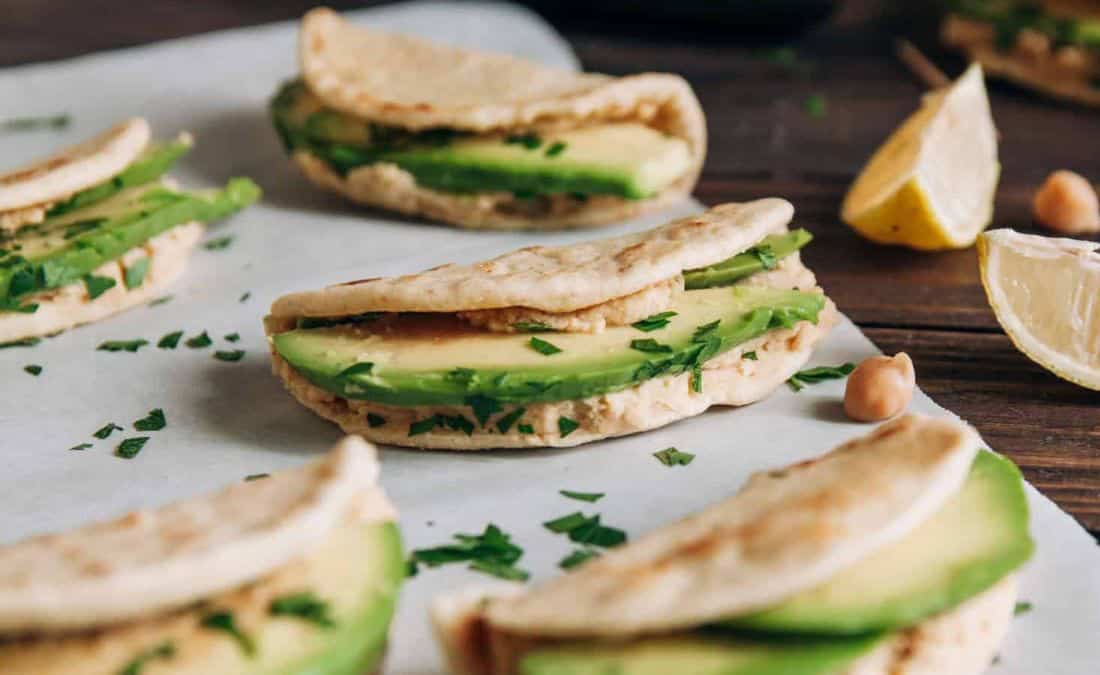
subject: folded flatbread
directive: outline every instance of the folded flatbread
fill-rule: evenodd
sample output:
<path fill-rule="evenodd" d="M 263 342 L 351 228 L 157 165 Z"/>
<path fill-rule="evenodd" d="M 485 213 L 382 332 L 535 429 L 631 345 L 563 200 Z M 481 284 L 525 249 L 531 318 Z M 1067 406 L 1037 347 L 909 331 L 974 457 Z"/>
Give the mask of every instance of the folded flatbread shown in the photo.
<path fill-rule="evenodd" d="M 310 12 L 303 19 L 300 43 L 301 79 L 286 84 L 271 104 L 275 126 L 294 161 L 311 181 L 357 202 L 474 229 L 545 229 L 596 226 L 658 209 L 691 193 L 707 150 L 702 110 L 689 85 L 677 75 L 648 73 L 620 78 L 555 69 L 514 57 L 446 46 L 353 25 L 324 7 Z"/>
<path fill-rule="evenodd" d="M 1056 98 L 1100 107 L 1100 4 L 1087 0 L 1044 0 L 1040 2 L 979 0 L 956 5 L 943 24 L 942 33 L 946 44 L 964 51 L 971 60 L 980 62 L 987 73 L 1004 78 Z"/>
<path fill-rule="evenodd" d="M 446 265 L 422 273 L 386 279 L 367 279 L 284 296 L 275 302 L 264 324 L 271 341 L 275 371 L 298 401 L 349 431 L 383 443 L 448 449 L 565 446 L 651 429 L 702 412 L 713 405 L 744 405 L 764 397 L 800 369 L 835 320 L 835 310 L 797 254 L 811 237 L 803 230 L 787 231 L 794 209 L 781 199 L 765 199 L 743 204 L 730 204 L 641 233 L 559 247 L 531 247 L 471 265 Z"/>
<path fill-rule="evenodd" d="M 192 250 L 204 232 L 204 224 L 234 213 L 259 198 L 259 189 L 247 179 L 233 179 L 222 191 L 184 192 L 164 175 L 193 144 L 187 133 L 168 143 L 151 143 L 149 124 L 136 117 L 38 163 L 0 175 L 0 344 L 45 335 L 97 320 L 156 298 L 183 273 Z"/>
<path fill-rule="evenodd" d="M 340 442 L 326 457 L 300 468 L 240 482 L 218 493 L 149 510 L 62 533 L 40 536 L 0 547 L 0 659 L 5 675 L 116 675 L 149 661 L 161 673 L 284 673 L 292 665 L 300 669 L 341 650 L 367 673 L 378 667 L 404 564 L 394 510 L 379 486 L 375 450 L 361 439 L 350 437 Z"/>
<path fill-rule="evenodd" d="M 980 448 L 978 435 L 962 423 L 910 415 L 898 419 L 815 460 L 755 475 L 738 494 L 701 512 L 584 563 L 566 575 L 530 589 L 511 585 L 442 595 L 433 608 L 433 620 L 455 675 L 496 675 L 552 673 L 613 672 L 632 675 L 634 664 L 674 662 L 699 675 L 773 672 L 763 666 L 799 656 L 805 669 L 774 671 L 876 675 L 977 675 L 989 665 L 1012 617 L 1016 591 L 1015 572 L 1032 553 L 1022 481 L 1014 465 Z M 1005 534 L 977 545 L 968 537 L 989 528 Z M 748 657 L 765 659 L 753 669 L 737 670 Z M 829 668 L 809 669 L 815 660 L 835 659 Z M 960 515 L 980 522 L 963 526 Z"/>

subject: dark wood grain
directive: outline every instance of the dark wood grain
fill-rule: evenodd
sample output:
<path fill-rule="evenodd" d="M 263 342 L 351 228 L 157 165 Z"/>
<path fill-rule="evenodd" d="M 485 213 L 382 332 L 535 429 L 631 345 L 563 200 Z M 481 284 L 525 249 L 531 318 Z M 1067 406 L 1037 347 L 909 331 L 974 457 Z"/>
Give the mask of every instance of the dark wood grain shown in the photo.
<path fill-rule="evenodd" d="M 871 152 L 917 104 L 923 89 L 892 56 L 892 38 L 900 31 L 909 33 L 950 73 L 960 73 L 964 63 L 936 48 L 935 40 L 909 23 L 878 19 L 871 2 L 851 2 L 840 19 L 792 43 L 805 66 L 793 72 L 762 57 L 760 45 L 748 46 L 732 25 L 710 30 L 612 20 L 602 17 L 550 11 L 550 18 L 568 37 L 589 69 L 619 74 L 650 70 L 679 71 L 693 83 L 707 111 L 710 138 L 708 163 L 696 195 L 709 204 L 778 194 L 791 200 L 798 208 L 797 223 L 812 230 L 818 239 L 805 255 L 831 296 L 885 352 L 906 351 L 915 359 L 921 386 L 941 404 L 973 422 L 992 446 L 1019 461 L 1029 479 L 1094 531 L 1100 527 L 1100 395 L 1061 381 L 1035 365 L 1011 346 L 985 302 L 973 250 L 925 255 L 870 245 L 839 222 L 837 215 L 845 190 Z M 139 3 L 122 0 L 0 0 L 0 66 L 52 59 L 205 31 L 295 17 L 314 3 L 297 0 L 249 1 L 179 0 Z M 991 97 L 1002 139 L 1003 180 L 996 201 L 995 227 L 1030 228 L 1029 203 L 1034 188 L 1050 170 L 1069 167 L 1100 181 L 1100 113 L 1056 105 L 1009 86 L 994 83 Z M 804 103 L 812 95 L 824 95 L 828 113 L 821 119 L 808 115 Z M 362 6 L 363 2 L 327 2 L 334 7 Z"/>

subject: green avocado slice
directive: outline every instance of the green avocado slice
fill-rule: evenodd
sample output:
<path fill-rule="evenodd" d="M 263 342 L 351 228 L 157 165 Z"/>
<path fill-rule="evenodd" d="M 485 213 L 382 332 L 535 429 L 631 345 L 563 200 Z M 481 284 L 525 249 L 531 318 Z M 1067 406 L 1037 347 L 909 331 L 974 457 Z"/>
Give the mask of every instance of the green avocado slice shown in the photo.
<path fill-rule="evenodd" d="M 80 280 L 103 264 L 120 256 L 170 228 L 191 221 L 211 222 L 232 214 L 257 200 L 260 195 L 260 188 L 248 178 L 230 179 L 224 189 L 205 192 L 177 192 L 157 185 L 132 188 L 92 206 L 49 219 L 39 225 L 23 228 L 10 239 L 0 242 L 0 307 L 10 310 L 30 311 L 21 299 L 32 293 L 57 288 Z"/>
<path fill-rule="evenodd" d="M 299 328 L 272 337 L 274 348 L 293 368 L 317 386 L 347 399 L 360 399 L 401 406 L 470 405 L 472 399 L 487 398 L 506 403 L 575 400 L 623 389 L 652 378 L 686 372 L 714 357 L 771 330 L 804 321 L 815 322 L 826 301 L 822 294 L 760 287 L 728 287 L 685 292 L 668 308 L 676 314 L 665 329 L 645 333 L 630 326 L 613 327 L 599 334 L 559 333 L 540 336 L 561 351 L 550 354 L 532 347 L 530 335 L 484 332 L 449 314 L 386 315 L 371 321 L 315 328 Z"/>
<path fill-rule="evenodd" d="M 47 217 L 56 217 L 83 208 L 110 198 L 129 188 L 149 183 L 161 177 L 184 155 L 192 149 L 193 142 L 189 137 L 184 136 L 167 144 L 153 146 L 148 149 L 136 160 L 120 173 L 110 180 L 77 193 L 65 200 L 54 205 L 47 213 Z"/>
<path fill-rule="evenodd" d="M 565 643 L 534 650 L 521 657 L 518 672 L 522 675 L 757 675 L 835 675 L 879 644 L 882 636 L 866 636 L 824 640 L 800 639 L 753 639 L 697 634 L 671 637 L 649 638 L 625 644 L 587 643 Z"/>
<path fill-rule="evenodd" d="M 686 142 L 639 123 L 621 122 L 594 124 L 568 131 L 555 132 L 543 138 L 531 133 L 515 136 L 493 135 L 479 136 L 442 127 L 416 132 L 368 122 L 325 107 L 300 80 L 285 84 L 271 102 L 273 122 L 288 151 L 306 150 L 344 174 L 358 167 L 383 162 L 395 164 L 412 174 L 419 185 L 452 193 L 509 192 L 521 197 L 558 194 L 579 196 L 613 195 L 629 199 L 643 199 L 653 196 L 685 174 L 693 162 Z"/>
<path fill-rule="evenodd" d="M 904 538 L 848 568 L 824 584 L 765 611 L 722 622 L 727 627 L 786 634 L 846 635 L 906 628 L 952 608 L 985 591 L 1030 559 L 1035 547 L 1029 532 L 1028 506 L 1021 474 L 1011 461 L 984 449 L 977 455 L 963 488 L 934 516 Z"/>
<path fill-rule="evenodd" d="M 812 241 L 813 237 L 806 229 L 798 229 L 784 234 L 768 236 L 755 246 L 744 252 L 709 267 L 684 271 L 685 289 L 690 290 L 730 285 L 759 272 L 774 268 L 778 262 L 804 247 Z"/>

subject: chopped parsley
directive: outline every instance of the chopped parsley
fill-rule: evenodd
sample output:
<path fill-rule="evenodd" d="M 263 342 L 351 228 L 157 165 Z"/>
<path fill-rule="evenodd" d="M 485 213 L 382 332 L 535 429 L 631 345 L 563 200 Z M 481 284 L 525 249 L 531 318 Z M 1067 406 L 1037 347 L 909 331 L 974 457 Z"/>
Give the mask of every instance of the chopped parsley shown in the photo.
<path fill-rule="evenodd" d="M 677 312 L 671 311 L 661 312 L 631 324 L 636 329 L 645 332 L 650 332 L 662 329 L 669 325 L 671 318 L 677 316 Z"/>
<path fill-rule="evenodd" d="M 346 368 L 339 373 L 338 377 L 347 377 L 359 375 L 370 375 L 373 370 L 374 365 L 373 362 L 358 362 Z"/>
<path fill-rule="evenodd" d="M 515 409 L 499 418 L 496 423 L 496 426 L 499 432 L 503 434 L 507 433 L 516 422 L 525 414 L 526 410 L 525 408 L 521 407 Z"/>
<path fill-rule="evenodd" d="M 855 365 L 849 362 L 838 366 L 822 366 L 799 371 L 786 381 L 793 391 L 797 392 L 802 390 L 805 386 L 822 382 L 828 380 L 845 378 L 854 370 Z"/>
<path fill-rule="evenodd" d="M 92 443 L 88 443 L 84 442 L 69 448 L 70 451 L 81 451 L 86 450 L 93 447 Z"/>
<path fill-rule="evenodd" d="M 125 268 L 124 277 L 124 283 L 126 288 L 130 290 L 140 287 L 144 281 L 149 267 L 149 258 L 145 257 L 136 261 L 131 265 Z"/>
<path fill-rule="evenodd" d="M 164 429 L 166 425 L 166 418 L 163 409 L 158 408 L 150 411 L 145 417 L 135 421 L 133 424 L 135 431 L 158 431 Z"/>
<path fill-rule="evenodd" d="M 825 97 L 820 94 L 813 94 L 806 99 L 805 104 L 805 108 L 808 115 L 812 118 L 817 119 L 821 119 L 825 117 L 827 113 L 827 105 Z"/>
<path fill-rule="evenodd" d="M 23 117 L 6 119 L 0 123 L 0 130 L 7 132 L 21 132 L 45 129 L 57 130 L 67 128 L 71 122 L 71 116 L 66 113 L 56 115 L 39 117 Z"/>
<path fill-rule="evenodd" d="M 231 235 L 224 236 L 209 240 L 202 245 L 204 249 L 213 251 L 218 250 L 223 250 L 229 247 L 235 238 Z"/>
<path fill-rule="evenodd" d="M 41 338 L 37 337 L 29 337 L 3 343 L 0 343 L 0 349 L 3 349 L 19 347 L 31 347 L 41 343 Z"/>
<path fill-rule="evenodd" d="M 161 349 L 175 349 L 183 335 L 183 330 L 171 332 L 165 335 L 157 342 L 157 347 Z"/>
<path fill-rule="evenodd" d="M 226 362 L 238 362 L 244 357 L 246 352 L 243 350 L 218 350 L 214 352 L 213 357 L 218 360 Z"/>
<path fill-rule="evenodd" d="M 1015 604 L 1014 609 L 1014 616 L 1019 616 L 1025 614 L 1033 610 L 1033 604 L 1028 601 L 1020 601 Z"/>
<path fill-rule="evenodd" d="M 579 428 L 580 424 L 576 421 L 570 418 L 564 416 L 558 417 L 558 427 L 561 437 L 564 438 L 568 436 L 577 429 Z"/>
<path fill-rule="evenodd" d="M 543 523 L 544 527 L 552 532 L 559 534 L 567 534 L 570 540 L 577 543 L 606 548 L 617 546 L 625 542 L 627 537 L 623 530 L 602 525 L 600 515 L 586 516 L 580 512 L 575 512 Z"/>
<path fill-rule="evenodd" d="M 186 340 L 185 345 L 190 348 L 195 349 L 199 349 L 209 347 L 213 342 L 205 330 L 200 334 Z"/>
<path fill-rule="evenodd" d="M 249 291 L 245 291 L 240 297 L 238 301 L 238 302 L 243 303 L 247 301 L 251 296 L 251 292 Z"/>
<path fill-rule="evenodd" d="M 133 353 L 150 343 L 144 339 L 135 339 L 133 340 L 112 340 L 101 343 L 96 349 L 100 351 L 117 352 L 124 351 Z"/>
<path fill-rule="evenodd" d="M 702 393 L 703 389 L 703 371 L 701 367 L 697 366 L 692 368 L 689 381 L 691 391 L 695 393 Z"/>
<path fill-rule="evenodd" d="M 115 286 L 116 282 L 114 278 L 101 276 L 87 275 L 83 280 L 90 300 L 94 300 Z"/>
<path fill-rule="evenodd" d="M 545 323 L 533 321 L 521 321 L 512 324 L 512 328 L 518 332 L 523 333 L 536 333 L 555 332 L 555 329 Z"/>
<path fill-rule="evenodd" d="M 375 413 L 367 413 L 367 420 L 369 428 L 375 428 L 380 427 L 385 425 L 387 421 L 385 417 L 382 416 Z"/>
<path fill-rule="evenodd" d="M 746 253 L 750 254 L 756 257 L 761 264 L 764 270 L 774 270 L 778 265 L 778 259 L 773 248 L 769 245 L 765 244 L 751 248 Z"/>
<path fill-rule="evenodd" d="M 465 397 L 465 403 L 471 407 L 477 420 L 482 427 L 486 425 L 490 417 L 494 414 L 502 410 L 500 403 L 495 399 L 479 394 L 476 394 Z"/>
<path fill-rule="evenodd" d="M 116 449 L 116 456 L 127 459 L 131 459 L 137 456 L 151 437 L 145 436 L 125 438 Z"/>
<path fill-rule="evenodd" d="M 144 669 L 145 665 L 154 660 L 168 660 L 173 659 L 176 653 L 176 649 L 173 643 L 169 641 L 165 641 L 157 646 L 142 652 L 123 667 L 118 673 L 118 675 L 140 675 Z"/>
<path fill-rule="evenodd" d="M 425 419 L 416 421 L 410 424 L 408 435 L 410 437 L 426 433 L 434 429 L 438 424 L 438 416 L 433 416 Z"/>
<path fill-rule="evenodd" d="M 529 575 L 527 571 L 517 568 L 516 564 L 523 554 L 523 549 L 513 543 L 510 536 L 494 524 L 489 523 L 481 534 L 458 534 L 452 535 L 456 542 L 432 548 L 413 550 L 409 560 L 410 573 L 415 574 L 418 565 L 423 564 L 433 568 L 448 564 L 468 561 L 470 569 L 502 578 L 525 581 Z"/>
<path fill-rule="evenodd" d="M 244 481 L 246 482 L 250 482 L 263 479 L 270 477 L 270 473 L 258 473 L 256 474 L 252 474 L 245 476 Z"/>
<path fill-rule="evenodd" d="M 92 434 L 93 436 L 99 439 L 107 439 L 115 430 L 123 430 L 124 428 L 112 422 L 111 421 Z"/>
<path fill-rule="evenodd" d="M 679 466 L 685 466 L 691 463 L 695 458 L 694 454 L 682 452 L 673 446 L 653 454 L 661 463 L 668 467 Z"/>
<path fill-rule="evenodd" d="M 514 145 L 521 145 L 527 149 L 532 150 L 536 149 L 542 145 L 542 140 L 536 133 L 527 133 L 525 134 L 516 134 L 508 135 L 505 139 L 505 144 Z"/>
<path fill-rule="evenodd" d="M 563 153 L 567 148 L 567 143 L 560 141 L 556 141 L 549 146 L 545 152 L 545 157 L 555 157 Z"/>
<path fill-rule="evenodd" d="M 227 334 L 222 338 L 228 342 L 235 343 L 240 340 L 240 335 L 236 332 L 232 332 L 234 333 Z"/>
<path fill-rule="evenodd" d="M 536 351 L 544 355 L 548 356 L 560 353 L 564 350 L 549 342 L 533 336 L 529 341 L 529 346 Z"/>
<path fill-rule="evenodd" d="M 757 361 L 758 359 L 757 353 L 754 351 L 749 351 L 743 353 L 741 358 L 745 360 Z"/>
<path fill-rule="evenodd" d="M 43 368 L 41 365 L 33 364 L 28 365 L 24 366 L 23 370 L 29 374 L 34 376 L 38 376 L 43 372 Z"/>
<path fill-rule="evenodd" d="M 307 591 L 274 599 L 269 606 L 270 615 L 296 617 L 308 622 L 314 623 L 325 628 L 334 628 L 336 624 L 330 615 L 330 608 L 327 602 L 323 601 L 313 593 Z"/>
<path fill-rule="evenodd" d="M 166 295 L 153 300 L 149 303 L 149 306 L 156 306 L 164 304 L 172 300 L 174 296 L 170 295 Z"/>
<path fill-rule="evenodd" d="M 568 498 L 591 503 L 597 502 L 604 497 L 607 493 L 589 493 L 566 490 L 559 490 L 559 494 Z"/>
<path fill-rule="evenodd" d="M 692 338 L 692 342 L 701 342 L 705 340 L 719 327 L 721 321 L 720 319 L 700 326 L 694 331 Z"/>
<path fill-rule="evenodd" d="M 533 425 L 524 423 L 517 424 L 517 430 L 522 434 L 531 434 L 535 433 Z"/>
<path fill-rule="evenodd" d="M 563 569 L 571 569 L 586 562 L 590 559 L 600 555 L 596 549 L 588 548 L 575 549 L 575 550 L 563 559 L 559 561 L 558 566 Z"/>
<path fill-rule="evenodd" d="M 673 350 L 671 346 L 662 344 L 651 338 L 645 339 L 635 339 L 631 341 L 630 348 L 645 353 L 672 353 Z"/>
<path fill-rule="evenodd" d="M 206 614 L 201 620 L 200 625 L 204 628 L 223 631 L 229 634 L 237 643 L 245 655 L 251 657 L 256 654 L 256 646 L 251 637 L 246 634 L 237 627 L 232 613 L 228 611 L 217 611 Z"/>

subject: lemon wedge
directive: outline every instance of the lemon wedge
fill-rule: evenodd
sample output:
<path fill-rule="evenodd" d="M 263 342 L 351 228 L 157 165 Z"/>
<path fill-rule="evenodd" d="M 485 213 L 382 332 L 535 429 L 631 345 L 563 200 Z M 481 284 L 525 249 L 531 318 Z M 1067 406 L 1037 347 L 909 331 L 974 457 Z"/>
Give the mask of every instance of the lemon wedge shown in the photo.
<path fill-rule="evenodd" d="M 1090 389 L 1100 390 L 1100 256 L 1098 243 L 1025 234 L 1009 229 L 998 229 L 983 234 L 977 241 L 982 282 L 995 315 L 1007 334 L 1021 351 L 1037 363 L 1060 377 Z"/>
<path fill-rule="evenodd" d="M 1000 172 L 996 132 L 980 65 L 974 64 L 950 86 L 926 95 L 919 110 L 907 119 L 873 155 L 845 197 L 841 218 L 866 238 L 882 244 L 903 245 L 920 250 L 938 250 L 970 247 L 992 219 L 994 195 Z"/>

